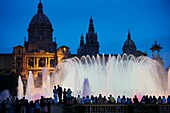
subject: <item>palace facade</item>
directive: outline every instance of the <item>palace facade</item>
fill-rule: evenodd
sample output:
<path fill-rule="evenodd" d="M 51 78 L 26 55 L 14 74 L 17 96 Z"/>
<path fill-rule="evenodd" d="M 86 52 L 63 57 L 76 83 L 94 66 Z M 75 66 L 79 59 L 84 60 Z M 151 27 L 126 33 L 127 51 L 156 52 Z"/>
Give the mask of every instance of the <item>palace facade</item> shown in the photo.
<path fill-rule="evenodd" d="M 35 80 L 37 78 L 42 76 L 42 70 L 45 66 L 49 71 L 49 74 L 53 72 L 55 70 L 55 66 L 64 59 L 69 58 L 75 56 L 81 57 L 83 55 L 95 55 L 100 54 L 99 50 L 100 46 L 98 39 L 97 33 L 95 31 L 92 17 L 90 17 L 88 31 L 86 35 L 84 40 L 84 35 L 80 36 L 80 44 L 77 51 L 77 54 L 71 54 L 70 52 L 70 48 L 64 45 L 60 47 L 57 47 L 57 45 L 56 38 L 53 38 L 53 29 L 52 24 L 47 16 L 44 14 L 43 9 L 43 5 L 40 0 L 38 6 L 37 13 L 33 16 L 28 26 L 27 33 L 28 31 L 28 41 L 25 37 L 24 44 L 24 46 L 20 45 L 13 47 L 13 49 L 12 53 L 6 54 L 0 54 L 0 74 L 3 75 L 13 73 L 17 73 L 18 75 L 22 75 L 23 79 L 28 77 L 28 71 L 32 71 Z M 122 54 L 125 53 L 129 55 L 129 54 L 133 54 L 135 56 L 139 56 L 143 55 L 146 56 L 147 54 L 138 50 L 134 42 L 131 37 L 130 31 L 129 30 L 127 37 L 127 39 L 124 44 L 122 50 Z M 156 49 L 151 48 L 152 51 Z M 161 60 L 161 58 L 159 55 L 159 60 Z M 161 47 L 160 49 L 159 47 L 159 53 L 160 51 Z"/>

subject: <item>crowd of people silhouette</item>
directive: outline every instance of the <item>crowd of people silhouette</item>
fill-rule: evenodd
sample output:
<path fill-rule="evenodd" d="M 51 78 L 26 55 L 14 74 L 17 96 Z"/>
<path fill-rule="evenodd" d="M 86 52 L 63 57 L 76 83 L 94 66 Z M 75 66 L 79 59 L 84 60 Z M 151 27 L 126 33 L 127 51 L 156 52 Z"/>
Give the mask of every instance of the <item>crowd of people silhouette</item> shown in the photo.
<path fill-rule="evenodd" d="M 33 100 L 29 102 L 24 96 L 20 101 L 17 97 L 15 98 L 10 97 L 0 103 L 0 112 L 3 113 L 50 113 L 50 104 L 55 104 L 59 105 L 68 104 L 101 104 L 136 104 L 170 104 L 170 94 L 167 98 L 164 96 L 159 96 L 158 98 L 155 96 L 153 96 L 143 95 L 143 97 L 139 100 L 136 94 L 133 98 L 125 97 L 125 95 L 119 96 L 116 98 L 112 95 L 111 94 L 107 97 L 102 95 L 103 94 L 99 94 L 99 96 L 95 96 L 91 95 L 92 96 L 87 95 L 86 97 L 82 97 L 79 95 L 76 97 L 72 96 L 72 92 L 70 88 L 67 89 L 67 91 L 65 87 L 63 91 L 62 87 L 59 85 L 56 86 L 58 87 L 54 86 L 53 93 L 53 97 L 47 98 L 46 98 L 42 96 L 41 97 L 40 99 L 33 101 Z"/>

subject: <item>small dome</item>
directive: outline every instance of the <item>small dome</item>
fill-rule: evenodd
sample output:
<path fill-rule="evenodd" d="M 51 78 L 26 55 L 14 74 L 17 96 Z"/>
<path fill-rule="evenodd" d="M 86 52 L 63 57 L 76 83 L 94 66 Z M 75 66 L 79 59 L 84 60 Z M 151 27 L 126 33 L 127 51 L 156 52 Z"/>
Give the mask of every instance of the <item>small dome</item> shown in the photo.
<path fill-rule="evenodd" d="M 136 46 L 133 40 L 129 39 L 127 39 L 124 44 L 124 46 Z"/>
<path fill-rule="evenodd" d="M 134 42 L 131 38 L 131 35 L 129 31 L 128 33 L 128 38 L 125 42 L 123 48 L 127 46 L 128 47 L 130 47 L 131 46 L 136 48 L 136 46 Z"/>
<path fill-rule="evenodd" d="M 128 32 L 128 38 L 125 42 L 123 46 L 123 53 L 124 53 L 128 54 L 126 55 L 133 54 L 136 52 L 136 46 L 134 42 L 131 38 L 130 32 Z"/>
<path fill-rule="evenodd" d="M 150 50 L 154 50 L 152 51 L 157 50 L 161 50 L 162 48 L 159 43 L 159 45 L 158 46 L 156 39 L 155 41 L 155 45 L 154 43 L 150 49 Z"/>

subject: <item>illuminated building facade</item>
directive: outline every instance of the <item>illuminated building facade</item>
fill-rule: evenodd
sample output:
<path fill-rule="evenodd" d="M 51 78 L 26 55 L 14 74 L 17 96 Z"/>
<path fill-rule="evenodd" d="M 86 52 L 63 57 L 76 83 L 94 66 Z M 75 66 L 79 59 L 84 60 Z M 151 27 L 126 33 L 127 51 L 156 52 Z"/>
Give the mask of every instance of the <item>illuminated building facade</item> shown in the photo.
<path fill-rule="evenodd" d="M 43 76 L 42 75 L 42 71 L 43 67 L 46 67 L 49 71 L 49 75 L 54 71 L 55 67 L 58 63 L 62 62 L 63 59 L 66 59 L 75 56 L 81 57 L 83 55 L 95 55 L 99 54 L 100 55 L 99 49 L 100 45 L 98 39 L 97 33 L 95 31 L 92 17 L 90 18 L 89 23 L 88 32 L 86 33 L 85 40 L 84 39 L 83 34 L 80 38 L 80 44 L 77 51 L 77 54 L 71 54 L 70 49 L 70 48 L 64 45 L 60 47 L 57 48 L 56 38 L 53 38 L 53 30 L 52 25 L 48 17 L 44 14 L 43 9 L 43 5 L 40 0 L 38 5 L 38 9 L 36 14 L 33 17 L 30 22 L 27 30 L 28 32 L 28 39 L 25 38 L 24 42 L 24 46 L 19 45 L 14 47 L 13 50 L 12 54 L 0 54 L 0 62 L 1 60 L 0 69 L 0 74 L 5 75 L 5 73 L 9 74 L 13 72 L 19 74 L 17 75 L 22 75 L 23 79 L 28 77 L 28 71 L 32 71 L 35 80 L 39 77 Z M 127 39 L 124 44 L 122 49 L 124 53 L 129 54 L 127 55 L 132 54 L 135 56 L 139 56 L 143 55 L 146 56 L 147 54 L 138 50 L 134 42 L 131 37 L 130 31 L 129 30 Z"/>
<path fill-rule="evenodd" d="M 32 71 L 35 81 L 37 77 L 40 78 L 42 77 L 42 71 L 43 67 L 46 67 L 48 69 L 49 73 L 49 75 L 54 71 L 55 67 L 62 59 L 67 57 L 69 53 L 69 48 L 65 46 L 63 46 L 57 49 L 56 38 L 54 38 L 54 41 L 52 37 L 53 31 L 52 25 L 50 21 L 47 16 L 43 13 L 43 6 L 41 2 L 40 0 L 40 4 L 39 2 L 38 7 L 37 14 L 34 15 L 30 22 L 27 30 L 28 32 L 28 39 L 27 41 L 25 37 L 24 44 L 24 46 L 19 45 L 13 48 L 12 58 L 13 58 L 12 62 L 13 62 L 12 68 L 12 72 L 20 74 L 23 78 L 27 78 L 28 76 L 28 72 L 31 71 Z M 58 60 L 59 58 L 59 62 Z"/>

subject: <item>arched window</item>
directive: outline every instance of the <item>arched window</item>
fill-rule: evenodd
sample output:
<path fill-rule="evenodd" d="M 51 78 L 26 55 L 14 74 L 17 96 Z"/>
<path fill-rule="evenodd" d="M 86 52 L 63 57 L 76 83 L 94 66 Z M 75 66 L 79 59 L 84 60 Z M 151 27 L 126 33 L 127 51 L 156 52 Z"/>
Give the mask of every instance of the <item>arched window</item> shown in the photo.
<path fill-rule="evenodd" d="M 31 67 L 34 67 L 34 62 L 32 58 L 31 57 L 28 61 L 28 65 Z"/>
<path fill-rule="evenodd" d="M 54 59 L 51 59 L 50 62 L 50 67 L 55 67 L 55 64 Z"/>
<path fill-rule="evenodd" d="M 44 67 L 45 65 L 45 58 L 40 58 L 39 63 L 39 67 Z"/>
<path fill-rule="evenodd" d="M 20 67 L 22 62 L 22 58 L 21 57 L 17 57 L 16 59 L 16 63 L 17 67 Z"/>

